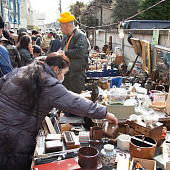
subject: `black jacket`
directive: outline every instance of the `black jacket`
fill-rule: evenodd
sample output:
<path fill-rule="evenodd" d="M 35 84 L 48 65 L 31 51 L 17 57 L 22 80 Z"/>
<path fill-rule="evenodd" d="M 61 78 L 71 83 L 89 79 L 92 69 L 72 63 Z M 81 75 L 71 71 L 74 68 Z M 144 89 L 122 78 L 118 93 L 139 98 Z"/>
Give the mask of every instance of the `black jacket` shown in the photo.
<path fill-rule="evenodd" d="M 71 77 L 72 76 L 77 75 L 84 74 L 86 67 L 88 59 L 89 52 L 88 51 L 89 43 L 86 36 L 81 30 L 77 29 L 73 30 L 74 34 L 70 42 L 68 47 L 68 51 L 65 51 L 67 42 L 69 38 L 69 36 L 64 36 L 62 43 L 62 48 L 65 52 L 65 54 L 70 60 L 70 65 L 69 69 Z"/>
<path fill-rule="evenodd" d="M 21 66 L 24 66 L 30 63 L 34 60 L 34 58 L 33 54 L 30 54 L 29 51 L 23 48 L 21 48 L 17 51 L 19 51 L 21 59 Z"/>
<path fill-rule="evenodd" d="M 10 41 L 6 40 L 2 40 L 2 45 L 6 47 L 10 55 L 10 57 L 13 68 L 16 68 L 21 67 L 21 60 L 20 55 L 16 46 L 11 43 Z"/>

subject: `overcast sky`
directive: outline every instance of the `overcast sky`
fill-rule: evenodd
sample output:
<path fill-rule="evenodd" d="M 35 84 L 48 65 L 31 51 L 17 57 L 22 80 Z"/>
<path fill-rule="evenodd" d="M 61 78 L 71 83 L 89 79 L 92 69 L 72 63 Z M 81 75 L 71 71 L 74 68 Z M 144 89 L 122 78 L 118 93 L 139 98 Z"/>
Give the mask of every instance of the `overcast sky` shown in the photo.
<path fill-rule="evenodd" d="M 40 12 L 46 13 L 46 23 L 48 23 L 56 21 L 58 17 L 59 12 L 58 9 L 59 8 L 58 5 L 59 0 L 30 0 L 33 9 Z M 76 3 L 77 0 L 61 0 L 61 4 L 62 12 L 64 12 L 69 10 L 69 6 L 72 4 Z M 90 2 L 90 0 L 78 0 L 78 1 L 86 3 Z"/>

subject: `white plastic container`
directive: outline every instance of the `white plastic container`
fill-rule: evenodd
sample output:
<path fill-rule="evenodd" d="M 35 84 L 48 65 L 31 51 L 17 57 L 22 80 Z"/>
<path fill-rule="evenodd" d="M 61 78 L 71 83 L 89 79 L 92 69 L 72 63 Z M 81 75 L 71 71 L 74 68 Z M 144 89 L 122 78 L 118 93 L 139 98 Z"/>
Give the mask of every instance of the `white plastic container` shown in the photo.
<path fill-rule="evenodd" d="M 126 134 L 122 134 L 118 136 L 117 139 L 117 148 L 122 149 L 120 150 L 125 150 L 129 151 L 130 142 L 131 136 Z"/>

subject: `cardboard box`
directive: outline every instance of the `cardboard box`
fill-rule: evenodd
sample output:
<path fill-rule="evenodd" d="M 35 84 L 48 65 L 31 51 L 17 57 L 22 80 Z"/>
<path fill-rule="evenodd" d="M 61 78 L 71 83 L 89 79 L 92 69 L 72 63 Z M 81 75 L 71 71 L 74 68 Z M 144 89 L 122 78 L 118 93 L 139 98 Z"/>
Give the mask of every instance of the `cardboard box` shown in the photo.
<path fill-rule="evenodd" d="M 137 158 L 133 158 L 130 166 L 130 170 L 133 170 L 134 163 L 135 161 L 139 161 L 140 164 L 147 170 L 156 170 L 156 161 L 152 160 Z"/>

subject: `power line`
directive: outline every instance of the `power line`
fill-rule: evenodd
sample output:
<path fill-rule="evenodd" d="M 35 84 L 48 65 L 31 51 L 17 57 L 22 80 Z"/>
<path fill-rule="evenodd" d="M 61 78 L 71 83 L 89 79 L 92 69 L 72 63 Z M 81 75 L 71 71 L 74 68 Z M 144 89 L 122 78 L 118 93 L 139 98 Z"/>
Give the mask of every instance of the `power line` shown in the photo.
<path fill-rule="evenodd" d="M 114 23 L 106 25 L 99 26 L 95 26 L 93 27 L 87 26 L 83 24 L 82 24 L 78 21 L 75 19 L 76 22 L 80 25 L 84 27 L 92 29 L 104 27 L 109 27 L 115 25 L 119 24 L 118 23 Z M 167 0 L 162 0 L 157 3 L 153 5 L 142 11 L 141 11 L 138 13 L 128 18 L 123 20 L 124 21 L 128 20 L 135 17 L 136 16 L 150 9 L 163 2 Z"/>
<path fill-rule="evenodd" d="M 152 8 L 157 5 L 167 0 L 162 0 L 157 3 L 153 5 L 142 11 L 124 20 L 125 21 L 130 19 L 148 10 L 151 8 Z"/>
<path fill-rule="evenodd" d="M 93 27 L 87 26 L 81 23 L 77 20 L 75 19 L 76 22 L 80 25 L 87 28 L 93 29 L 103 27 L 109 27 L 115 25 L 119 24 L 118 23 L 114 23 L 106 25 L 99 26 L 95 26 Z"/>

